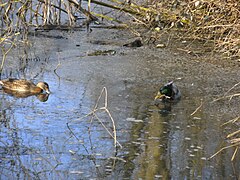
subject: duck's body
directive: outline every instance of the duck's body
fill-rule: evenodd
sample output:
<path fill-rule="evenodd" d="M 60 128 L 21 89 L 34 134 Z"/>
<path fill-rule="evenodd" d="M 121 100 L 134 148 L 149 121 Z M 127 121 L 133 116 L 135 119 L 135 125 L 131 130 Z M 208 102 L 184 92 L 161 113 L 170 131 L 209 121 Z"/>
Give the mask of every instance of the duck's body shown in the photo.
<path fill-rule="evenodd" d="M 50 93 L 48 84 L 45 82 L 40 82 L 36 85 L 30 81 L 23 79 L 13 79 L 12 78 L 8 79 L 0 80 L 0 84 L 3 88 L 5 90 L 9 92 L 9 91 L 16 92 L 24 94 L 28 94 L 30 97 L 30 95 L 39 94 L 45 91 L 45 92 L 49 94 Z"/>
<path fill-rule="evenodd" d="M 173 82 L 172 80 L 171 82 L 170 82 L 166 84 L 161 88 L 160 89 L 156 97 L 155 96 L 155 100 L 160 99 L 162 99 L 164 101 L 176 101 L 180 99 L 181 97 L 181 93 L 179 89 L 177 87 Z"/>

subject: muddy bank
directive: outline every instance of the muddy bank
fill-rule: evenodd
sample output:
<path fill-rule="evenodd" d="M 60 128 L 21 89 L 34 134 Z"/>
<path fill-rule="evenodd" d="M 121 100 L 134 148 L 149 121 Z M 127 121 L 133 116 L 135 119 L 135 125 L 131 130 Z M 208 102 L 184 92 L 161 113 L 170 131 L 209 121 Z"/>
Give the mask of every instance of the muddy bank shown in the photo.
<path fill-rule="evenodd" d="M 239 115 L 239 99 L 235 98 L 230 101 L 211 102 L 226 93 L 232 86 L 240 81 L 239 63 L 235 62 L 227 66 L 210 57 L 187 54 L 176 49 L 177 45 L 158 49 L 146 45 L 136 48 L 122 47 L 126 42 L 132 40 L 131 35 L 115 30 L 94 29 L 88 36 L 85 31 L 73 32 L 65 32 L 51 31 L 46 33 L 48 37 L 37 36 L 32 38 L 33 46 L 23 51 L 23 47 L 15 48 L 8 60 L 3 77 L 13 76 L 30 79 L 43 80 L 49 83 L 52 93 L 47 101 L 43 103 L 37 101 L 35 97 L 24 99 L 16 99 L 5 94 L 1 94 L 2 104 L 1 121 L 5 120 L 1 127 L 1 134 L 9 144 L 2 143 L 2 156 L 6 159 L 2 165 L 4 167 L 12 166 L 11 170 L 3 170 L 3 178 L 7 177 L 14 178 L 17 174 L 11 173 L 14 169 L 24 177 L 26 173 L 21 166 L 31 170 L 30 177 L 42 179 L 44 177 L 56 179 L 93 178 L 110 178 L 118 177 L 130 179 L 141 178 L 194 178 L 206 179 L 219 178 L 236 178 L 240 171 L 238 162 L 234 162 L 233 167 L 230 161 L 232 150 L 226 151 L 208 162 L 209 157 L 227 143 L 224 139 L 231 130 L 227 127 L 221 127 L 222 123 Z M 83 116 L 90 112 L 104 86 L 108 89 L 108 107 L 116 123 L 118 140 L 124 146 L 115 153 L 113 141 L 102 127 L 99 122 L 90 123 L 89 118 L 78 120 Z M 160 86 L 170 80 L 174 80 L 182 92 L 182 100 L 176 104 L 167 107 L 163 104 L 159 107 L 154 106 L 153 99 Z M 116 53 L 93 56 L 87 55 L 99 51 Z M 20 57 L 32 59 L 38 56 L 40 60 L 19 61 Z M 102 113 L 105 124 L 111 129 L 111 124 Z M 13 131 L 17 134 L 18 143 L 14 143 L 16 138 L 10 135 Z M 202 106 L 198 112 L 190 116 L 202 102 Z M 76 136 L 72 135 L 66 123 L 70 125 Z M 9 165 L 9 160 L 17 161 L 15 165 Z M 239 86 L 231 92 L 239 92 Z M 54 38 L 50 35 L 60 37 L 64 38 Z M 10 152 L 5 149 L 14 148 Z M 31 168 L 34 163 L 35 169 Z M 21 163 L 19 159 L 24 159 Z"/>

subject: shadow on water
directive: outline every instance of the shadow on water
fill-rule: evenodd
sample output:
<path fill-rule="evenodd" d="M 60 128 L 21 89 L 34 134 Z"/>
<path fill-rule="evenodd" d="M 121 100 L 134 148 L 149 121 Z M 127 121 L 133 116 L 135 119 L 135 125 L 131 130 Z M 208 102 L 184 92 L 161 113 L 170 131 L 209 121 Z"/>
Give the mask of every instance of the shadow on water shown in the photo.
<path fill-rule="evenodd" d="M 209 99 L 223 92 L 233 84 L 234 80 L 230 81 L 231 77 L 237 77 L 239 72 L 224 72 L 214 66 L 206 73 L 204 63 L 200 65 L 194 61 L 184 64 L 184 58 L 178 60 L 176 56 L 161 50 L 157 52 L 148 48 L 136 49 L 127 49 L 116 44 L 112 45 L 107 42 L 103 45 L 88 43 L 106 34 L 100 30 L 88 37 L 77 34 L 62 34 L 68 38 L 61 39 L 33 38 L 34 46 L 21 54 L 19 48 L 10 57 L 9 64 L 2 75 L 2 78 L 13 77 L 30 79 L 34 82 L 42 80 L 48 83 L 52 92 L 46 100 L 41 101 L 35 96 L 24 98 L 17 98 L 1 92 L 0 113 L 0 165 L 1 179 L 29 178 L 38 179 L 86 179 L 90 178 L 125 179 L 221 179 L 225 178 L 234 179 L 239 175 L 239 161 L 231 163 L 232 150 L 225 151 L 215 158 L 208 160 L 210 156 L 226 144 L 223 139 L 229 131 L 221 127 L 222 114 L 225 113 L 224 119 L 231 119 L 233 112 L 238 112 L 236 108 L 225 110 L 226 106 L 222 103 L 211 104 Z M 108 87 L 108 98 L 109 108 L 114 117 L 117 128 L 117 137 L 123 148 L 116 150 L 112 139 L 99 121 L 93 120 L 89 117 L 81 118 L 90 113 L 101 91 L 104 86 Z M 182 98 L 178 103 L 154 105 L 153 98 L 159 86 L 170 79 L 176 80 L 182 92 Z M 99 117 L 103 120 L 103 124 L 111 130 L 112 125 L 104 113 L 99 113 Z M 122 33 L 113 32 L 106 41 L 121 39 Z M 202 108 L 191 117 L 192 112 L 199 106 L 201 99 L 205 100 Z M 94 56 L 90 52 L 111 52 L 115 53 Z M 221 80 L 216 83 L 216 79 L 211 79 L 208 73 L 212 73 L 212 77 L 217 77 Z M 19 57 L 20 61 L 12 61 Z M 223 79 L 229 75 L 229 80 Z M 44 49 L 47 45 L 50 49 Z M 218 90 L 221 85 L 223 89 Z M 206 88 L 211 85 L 211 89 Z"/>

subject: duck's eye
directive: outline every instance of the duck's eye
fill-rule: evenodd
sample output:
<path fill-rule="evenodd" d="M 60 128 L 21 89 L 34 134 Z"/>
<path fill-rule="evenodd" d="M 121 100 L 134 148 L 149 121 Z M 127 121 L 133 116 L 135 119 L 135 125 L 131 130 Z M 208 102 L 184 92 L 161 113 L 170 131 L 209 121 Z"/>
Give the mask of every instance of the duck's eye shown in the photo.
<path fill-rule="evenodd" d="M 48 84 L 44 82 L 44 84 L 48 89 L 49 87 L 49 85 Z"/>

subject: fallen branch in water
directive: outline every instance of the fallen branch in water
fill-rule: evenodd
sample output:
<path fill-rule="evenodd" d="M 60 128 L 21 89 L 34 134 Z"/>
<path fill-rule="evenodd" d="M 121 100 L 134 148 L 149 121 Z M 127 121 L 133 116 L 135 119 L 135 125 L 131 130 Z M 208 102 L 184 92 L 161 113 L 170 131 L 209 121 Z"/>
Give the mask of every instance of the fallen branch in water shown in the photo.
<path fill-rule="evenodd" d="M 114 145 L 116 149 L 117 145 L 118 144 L 122 149 L 122 145 L 117 141 L 117 137 L 116 130 L 115 122 L 109 110 L 108 109 L 108 98 L 107 89 L 108 88 L 104 87 L 101 92 L 92 111 L 86 115 L 76 121 L 84 119 L 88 117 L 91 117 L 90 123 L 91 122 L 95 119 L 99 121 L 100 123 L 108 133 L 114 140 Z M 112 126 L 113 130 L 111 134 L 111 132 L 104 124 L 102 120 L 101 120 L 97 114 L 97 112 L 105 112 L 110 119 L 112 123 Z M 99 104 L 100 100 L 104 95 L 104 105 L 103 107 L 99 107 Z"/>

